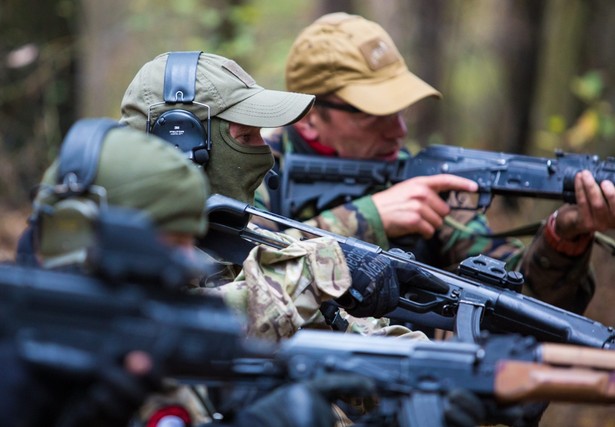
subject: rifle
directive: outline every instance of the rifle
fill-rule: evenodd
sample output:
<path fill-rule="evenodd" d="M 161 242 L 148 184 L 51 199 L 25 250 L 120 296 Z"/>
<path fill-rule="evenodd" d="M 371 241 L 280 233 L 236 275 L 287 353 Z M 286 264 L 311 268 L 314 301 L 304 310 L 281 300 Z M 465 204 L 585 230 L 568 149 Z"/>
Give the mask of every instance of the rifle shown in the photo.
<path fill-rule="evenodd" d="M 235 244 L 234 240 L 280 248 L 288 246 L 286 242 L 248 227 L 249 217 L 253 215 L 272 221 L 285 228 L 294 228 L 310 235 L 331 237 L 338 242 L 386 256 L 395 261 L 413 266 L 429 277 L 448 285 L 448 290 L 444 293 L 402 284 L 398 308 L 386 316 L 422 326 L 454 331 L 461 341 L 476 342 L 484 330 L 496 333 L 516 333 L 534 337 L 542 342 L 564 343 L 597 348 L 615 349 L 615 330 L 598 322 L 524 295 L 517 291 L 524 281 L 520 273 L 506 271 L 503 262 L 484 256 L 472 257 L 462 262 L 456 274 L 418 262 L 410 254 L 396 250 L 386 251 L 376 245 L 323 230 L 262 210 L 236 200 L 216 194 L 207 199 L 207 207 L 211 229 L 225 236 L 228 246 L 215 248 L 223 257 L 242 259 L 246 254 L 236 253 L 240 244 Z"/>
<path fill-rule="evenodd" d="M 378 402 L 377 407 L 353 422 L 358 426 L 442 426 L 444 404 L 447 393 L 455 389 L 467 389 L 482 399 L 502 405 L 546 401 L 594 403 L 615 403 L 615 352 L 561 344 L 539 344 L 533 338 L 514 335 L 483 335 L 477 343 L 446 341 L 433 342 L 308 330 L 304 329 L 282 343 L 273 357 L 238 358 L 218 367 L 206 380 L 215 384 L 231 383 L 237 386 L 279 385 L 290 382 L 316 380 L 326 374 L 352 374 L 366 377 L 373 381 Z M 497 412 L 489 422 L 506 422 Z"/>
<path fill-rule="evenodd" d="M 316 378 L 328 372 L 351 373 L 365 376 L 375 381 L 379 402 L 377 411 L 368 413 L 363 421 L 366 425 L 441 426 L 444 394 L 453 388 L 464 386 L 487 400 L 494 397 L 501 403 L 543 399 L 582 402 L 615 402 L 610 376 L 615 369 L 615 354 L 607 351 L 535 343 L 532 339 L 509 336 L 480 338 L 480 343 L 446 342 L 436 343 L 303 331 L 277 348 L 243 337 L 241 322 L 224 305 L 220 299 L 182 295 L 176 291 L 181 279 L 196 274 L 198 270 L 189 270 L 181 258 L 159 245 L 151 234 L 113 217 L 98 229 L 107 235 L 93 260 L 110 257 L 116 263 L 99 262 L 92 266 L 97 276 L 4 264 L 0 265 L 0 336 L 13 339 L 25 360 L 63 374 L 66 382 L 77 377 L 82 381 L 94 378 L 98 369 L 107 362 L 118 360 L 130 350 L 143 350 L 151 355 L 163 374 L 188 382 L 246 384 L 268 390 L 290 382 Z M 136 247 L 142 247 L 137 260 L 130 261 Z M 120 235 L 127 246 L 117 244 Z"/>
<path fill-rule="evenodd" d="M 97 370 L 110 362 L 120 360 L 131 350 L 145 351 L 150 355 L 162 374 L 170 376 L 183 374 L 204 375 L 215 361 L 228 359 L 243 350 L 243 324 L 225 305 L 222 300 L 214 297 L 198 297 L 182 294 L 178 289 L 188 278 L 201 276 L 204 270 L 188 263 L 186 257 L 159 243 L 153 233 L 136 215 L 108 208 L 110 212 L 102 213 L 98 226 L 99 242 L 92 255 L 94 275 L 87 275 L 76 272 L 56 271 L 10 264 L 0 264 L 0 337 L 11 340 L 24 360 L 49 372 L 61 373 L 63 381 L 81 384 L 95 379 Z"/>
<path fill-rule="evenodd" d="M 480 343 L 446 342 L 428 342 L 303 330 L 276 348 L 243 338 L 239 322 L 217 299 L 153 292 L 140 285 L 116 282 L 112 283 L 78 274 L 9 265 L 0 265 L 2 336 L 13 337 L 25 360 L 61 374 L 64 381 L 93 379 L 104 362 L 119 359 L 130 350 L 144 350 L 153 356 L 162 373 L 188 384 L 193 383 L 215 386 L 250 387 L 260 392 L 267 392 L 291 382 L 317 379 L 328 373 L 361 375 L 373 380 L 379 405 L 356 422 L 357 426 L 443 426 L 443 404 L 449 391 L 456 388 L 467 388 L 481 398 L 505 403 L 528 402 L 542 399 L 590 403 L 615 403 L 613 381 L 615 370 L 615 354 L 608 351 L 550 344 L 536 344 L 534 340 L 515 336 L 481 337 Z M 251 402 L 244 400 L 239 405 L 239 410 Z"/>
<path fill-rule="evenodd" d="M 306 205 L 314 203 L 318 212 L 371 193 L 388 185 L 397 183 L 414 177 L 441 174 L 452 174 L 475 181 L 479 187 L 476 209 L 487 209 L 490 205 L 494 195 L 518 196 L 575 202 L 574 179 L 576 173 L 585 169 L 591 171 L 597 182 L 608 180 L 615 182 L 615 159 L 610 157 L 601 161 L 597 155 L 568 153 L 556 151 L 553 159 L 440 145 L 429 145 L 411 157 L 390 162 L 346 159 L 289 153 L 284 156 L 284 172 L 281 180 L 279 213 L 284 216 L 294 218 Z"/>

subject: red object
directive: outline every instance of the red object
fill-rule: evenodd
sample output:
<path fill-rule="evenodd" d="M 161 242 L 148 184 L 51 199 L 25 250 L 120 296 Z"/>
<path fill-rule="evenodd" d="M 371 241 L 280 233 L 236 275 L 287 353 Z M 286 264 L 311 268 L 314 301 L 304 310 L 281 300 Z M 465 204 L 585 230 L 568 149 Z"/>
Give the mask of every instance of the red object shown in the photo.
<path fill-rule="evenodd" d="M 320 143 L 317 139 L 312 139 L 306 138 L 304 134 L 296 127 L 294 128 L 308 144 L 316 153 L 321 155 L 326 156 L 332 157 L 337 155 L 337 152 L 333 149 Z"/>
<path fill-rule="evenodd" d="M 557 210 L 548 218 L 544 233 L 545 239 L 549 245 L 557 251 L 568 256 L 578 256 L 585 252 L 594 237 L 594 233 L 588 233 L 578 236 L 574 240 L 562 239 L 557 233 L 555 227 L 555 222 L 557 215 Z"/>
<path fill-rule="evenodd" d="M 165 417 L 175 417 L 179 418 L 183 421 L 186 426 L 191 426 L 191 417 L 187 410 L 183 406 L 175 405 L 166 406 L 159 409 L 150 417 L 146 424 L 146 427 L 157 427 L 161 421 L 163 421 Z"/>

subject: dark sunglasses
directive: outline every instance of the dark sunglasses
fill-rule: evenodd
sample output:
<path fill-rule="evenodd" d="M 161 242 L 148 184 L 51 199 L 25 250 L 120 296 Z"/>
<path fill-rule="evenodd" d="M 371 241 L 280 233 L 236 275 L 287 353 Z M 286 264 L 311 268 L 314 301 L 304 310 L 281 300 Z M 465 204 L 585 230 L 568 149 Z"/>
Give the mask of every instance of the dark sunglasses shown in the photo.
<path fill-rule="evenodd" d="M 354 113 L 364 113 L 363 111 L 351 105 L 324 100 L 320 99 L 315 99 L 315 105 L 321 107 Z"/>

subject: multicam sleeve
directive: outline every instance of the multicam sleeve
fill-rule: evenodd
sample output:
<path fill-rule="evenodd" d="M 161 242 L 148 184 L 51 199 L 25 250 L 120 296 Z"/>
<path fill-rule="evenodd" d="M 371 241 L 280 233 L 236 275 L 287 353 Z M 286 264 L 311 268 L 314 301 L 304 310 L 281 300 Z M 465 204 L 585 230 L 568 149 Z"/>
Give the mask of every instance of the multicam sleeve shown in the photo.
<path fill-rule="evenodd" d="M 319 308 L 321 303 L 341 296 L 351 285 L 350 275 L 341 249 L 335 241 L 329 238 L 318 238 L 302 241 L 294 241 L 287 248 L 275 249 L 261 245 L 254 248 L 244 262 L 242 271 L 234 281 L 216 288 L 208 289 L 207 293 L 221 294 L 229 305 L 244 314 L 247 318 L 248 334 L 275 341 L 292 336 L 298 329 L 315 321 L 320 315 Z"/>
<path fill-rule="evenodd" d="M 486 216 L 476 211 L 468 210 L 453 210 L 445 221 L 445 225 L 438 231 L 437 236 L 441 243 L 441 254 L 442 264 L 437 267 L 450 269 L 469 257 L 476 256 L 482 254 L 506 262 L 509 267 L 517 264 L 522 254 L 524 246 L 521 242 L 514 239 L 494 238 L 487 237 L 491 232 Z"/>
<path fill-rule="evenodd" d="M 407 339 L 428 340 L 428 338 L 422 331 L 414 331 L 402 325 L 391 325 L 389 318 L 375 318 L 371 317 L 363 318 L 356 318 L 348 314 L 342 310 L 342 315 L 348 322 L 347 333 L 354 333 L 364 335 L 387 336 Z"/>

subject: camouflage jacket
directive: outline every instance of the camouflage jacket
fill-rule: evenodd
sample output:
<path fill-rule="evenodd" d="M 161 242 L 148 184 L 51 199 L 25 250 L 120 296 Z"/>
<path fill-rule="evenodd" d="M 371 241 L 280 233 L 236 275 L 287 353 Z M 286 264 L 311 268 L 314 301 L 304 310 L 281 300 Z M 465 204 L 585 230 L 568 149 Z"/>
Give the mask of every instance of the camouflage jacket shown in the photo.
<path fill-rule="evenodd" d="M 248 335 L 275 341 L 290 337 L 301 328 L 330 329 L 319 309 L 322 303 L 338 298 L 350 288 L 351 280 L 345 258 L 339 245 L 329 237 L 315 238 L 301 241 L 290 236 L 272 232 L 250 225 L 259 233 L 285 240 L 290 245 L 282 249 L 276 249 L 263 245 L 255 246 L 244 261 L 242 270 L 238 272 L 235 265 L 219 260 L 215 260 L 223 267 L 219 273 L 191 286 L 188 292 L 192 294 L 208 294 L 221 295 L 229 306 L 245 318 Z M 398 336 L 415 339 L 427 339 L 423 333 L 411 331 L 403 327 L 389 324 L 388 319 L 354 318 L 341 310 L 341 315 L 349 322 L 346 332 Z"/>
<path fill-rule="evenodd" d="M 450 269 L 468 257 L 482 254 L 505 261 L 509 269 L 517 269 L 523 273 L 526 281 L 523 292 L 547 302 L 578 313 L 583 313 L 595 291 L 594 279 L 589 263 L 591 247 L 580 257 L 570 257 L 560 254 L 546 243 L 541 228 L 527 248 L 515 240 L 483 237 L 491 232 L 485 216 L 479 212 L 470 210 L 454 210 L 446 222 L 431 239 L 415 239 L 403 249 L 413 251 L 419 260 L 440 268 Z M 308 207 L 295 218 L 310 225 L 346 236 L 350 236 L 376 244 L 386 249 L 395 244 L 388 240 L 378 213 L 369 194 L 331 209 L 317 213 L 314 207 Z M 284 152 L 295 152 L 306 154 L 316 154 L 291 126 L 276 130 L 265 139 L 272 148 L 280 176 L 284 175 Z M 256 192 L 255 206 L 271 211 L 272 197 L 278 196 L 263 184 Z M 271 230 L 277 230 L 276 225 L 271 222 L 255 219 L 256 224 Z M 296 230 L 286 230 L 285 233 L 297 235 Z"/>

